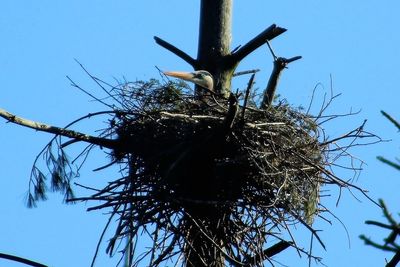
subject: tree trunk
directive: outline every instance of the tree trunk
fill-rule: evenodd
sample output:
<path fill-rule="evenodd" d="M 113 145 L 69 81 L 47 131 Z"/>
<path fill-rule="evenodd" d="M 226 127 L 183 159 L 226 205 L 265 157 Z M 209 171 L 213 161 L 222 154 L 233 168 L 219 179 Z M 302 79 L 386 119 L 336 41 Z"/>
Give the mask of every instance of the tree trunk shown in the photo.
<path fill-rule="evenodd" d="M 201 0 L 199 34 L 198 53 L 197 57 L 198 69 L 208 70 L 214 76 L 214 89 L 216 93 L 228 96 L 231 89 L 231 80 L 235 67 L 226 65 L 226 58 L 230 54 L 231 32 L 232 0 Z M 187 239 L 188 245 L 185 250 L 186 263 L 186 267 L 193 267 L 206 266 L 221 267 L 225 266 L 221 249 L 223 249 L 222 238 L 219 227 L 221 221 L 229 215 L 216 208 L 210 208 L 209 205 L 203 204 L 206 206 L 189 209 L 190 215 L 193 218 L 186 223 L 189 228 Z M 193 219 L 207 228 L 208 239 L 193 223 Z M 199 89 L 196 93 L 202 95 Z M 214 242 L 209 241 L 210 236 Z M 208 180 L 213 177 L 207 177 Z"/>
<path fill-rule="evenodd" d="M 223 234 L 224 234 L 218 226 L 223 224 L 222 220 L 226 220 L 228 215 L 213 207 L 206 207 L 206 206 L 201 209 L 194 208 L 187 211 L 191 213 L 192 218 L 188 219 L 187 224 L 188 228 L 187 245 L 184 252 L 186 259 L 186 267 L 224 267 L 225 258 L 220 250 L 224 250 L 223 243 L 220 241 L 224 238 Z"/>
<path fill-rule="evenodd" d="M 215 82 L 215 91 L 226 96 L 229 94 L 231 87 L 231 81 L 234 70 L 234 66 L 229 66 L 226 61 L 226 56 L 230 54 L 231 34 L 232 2 L 232 0 L 201 0 L 198 51 L 197 60 L 199 64 L 199 69 L 203 69 L 209 71 L 214 76 Z"/>

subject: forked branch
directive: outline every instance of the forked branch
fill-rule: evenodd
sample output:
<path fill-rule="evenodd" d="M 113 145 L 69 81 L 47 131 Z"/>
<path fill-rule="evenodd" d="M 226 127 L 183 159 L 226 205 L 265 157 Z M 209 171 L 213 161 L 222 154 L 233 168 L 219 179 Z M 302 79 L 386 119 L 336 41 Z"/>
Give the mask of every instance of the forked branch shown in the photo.
<path fill-rule="evenodd" d="M 231 55 L 231 59 L 234 66 L 235 65 L 237 64 L 248 55 L 267 42 L 273 39 L 286 31 L 286 29 L 284 28 L 278 27 L 274 24 L 273 24 L 261 33 L 247 43 L 236 51 L 236 52 Z"/>
<path fill-rule="evenodd" d="M 262 100 L 260 108 L 264 109 L 268 108 L 271 104 L 274 98 L 280 76 L 282 72 L 286 67 L 288 64 L 299 59 L 301 59 L 301 56 L 298 56 L 287 59 L 282 57 L 279 57 L 274 60 L 274 64 L 273 69 L 266 88 L 264 92 L 263 100 Z"/>

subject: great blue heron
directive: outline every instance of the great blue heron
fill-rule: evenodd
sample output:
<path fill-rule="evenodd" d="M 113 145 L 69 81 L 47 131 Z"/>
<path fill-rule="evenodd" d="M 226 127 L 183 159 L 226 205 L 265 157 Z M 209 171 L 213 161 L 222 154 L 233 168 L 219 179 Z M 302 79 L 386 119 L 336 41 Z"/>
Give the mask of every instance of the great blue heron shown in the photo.
<path fill-rule="evenodd" d="M 214 79 L 212 75 L 207 71 L 203 70 L 200 70 L 192 72 L 170 71 L 164 72 L 165 75 L 178 78 L 195 83 L 195 84 L 200 86 L 208 90 L 213 92 L 214 90 Z"/>

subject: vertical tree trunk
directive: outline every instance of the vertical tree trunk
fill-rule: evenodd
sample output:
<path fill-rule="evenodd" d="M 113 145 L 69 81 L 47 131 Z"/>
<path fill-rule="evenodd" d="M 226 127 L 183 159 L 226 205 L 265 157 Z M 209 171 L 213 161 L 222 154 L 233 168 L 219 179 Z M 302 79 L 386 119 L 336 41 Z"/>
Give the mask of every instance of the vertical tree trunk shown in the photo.
<path fill-rule="evenodd" d="M 221 93 L 227 96 L 229 94 L 231 87 L 231 80 L 234 69 L 232 66 L 227 66 L 224 57 L 230 54 L 231 34 L 232 2 L 232 0 L 202 0 L 201 3 L 200 13 L 199 34 L 198 53 L 197 58 L 200 68 L 207 70 L 215 77 L 215 90 L 217 93 Z"/>
<path fill-rule="evenodd" d="M 198 53 L 197 57 L 199 69 L 203 69 L 208 71 L 214 76 L 214 88 L 215 92 L 228 96 L 231 89 L 231 80 L 235 67 L 226 65 L 226 56 L 230 54 L 231 34 L 232 0 L 201 0 L 199 31 Z M 223 249 L 222 239 L 223 239 L 221 231 L 218 227 L 222 219 L 223 220 L 230 216 L 216 207 L 212 208 L 207 204 L 203 207 L 189 208 L 190 215 L 195 220 L 206 226 L 209 237 L 207 239 L 192 222 L 187 221 L 189 229 L 187 240 L 190 245 L 185 249 L 186 263 L 186 267 L 195 267 L 206 266 L 221 267 L 225 266 L 221 249 Z M 212 177 L 207 177 L 206 180 L 212 183 Z M 207 188 L 213 187 L 211 183 Z M 208 239 L 212 237 L 213 243 Z M 220 248 L 216 248 L 217 244 Z"/>
<path fill-rule="evenodd" d="M 204 207 L 203 211 L 202 211 L 198 210 L 199 214 L 195 214 L 194 209 L 187 210 L 191 213 L 192 219 L 196 220 L 196 225 L 190 220 L 187 224 L 189 228 L 187 239 L 188 245 L 185 249 L 186 267 L 224 267 L 225 259 L 220 249 L 224 249 L 223 244 L 221 241 L 223 238 L 221 229 L 217 227 L 222 224 L 221 220 L 224 220 L 227 214 L 223 215 L 222 212 L 217 210 L 217 208 L 209 207 L 208 206 L 207 214 L 203 212 L 207 207 Z M 201 224 L 202 230 L 198 229 Z"/>

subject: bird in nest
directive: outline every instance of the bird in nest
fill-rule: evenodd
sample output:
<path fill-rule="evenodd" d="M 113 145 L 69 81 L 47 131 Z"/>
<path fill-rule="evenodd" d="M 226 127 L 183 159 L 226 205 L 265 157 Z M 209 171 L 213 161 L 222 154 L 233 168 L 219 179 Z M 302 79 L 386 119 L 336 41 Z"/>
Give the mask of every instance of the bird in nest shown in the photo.
<path fill-rule="evenodd" d="M 212 75 L 207 71 L 203 70 L 196 70 L 198 71 L 191 72 L 171 71 L 167 71 L 163 73 L 168 76 L 178 78 L 187 81 L 189 81 L 207 90 L 207 91 L 214 92 L 214 79 Z"/>

